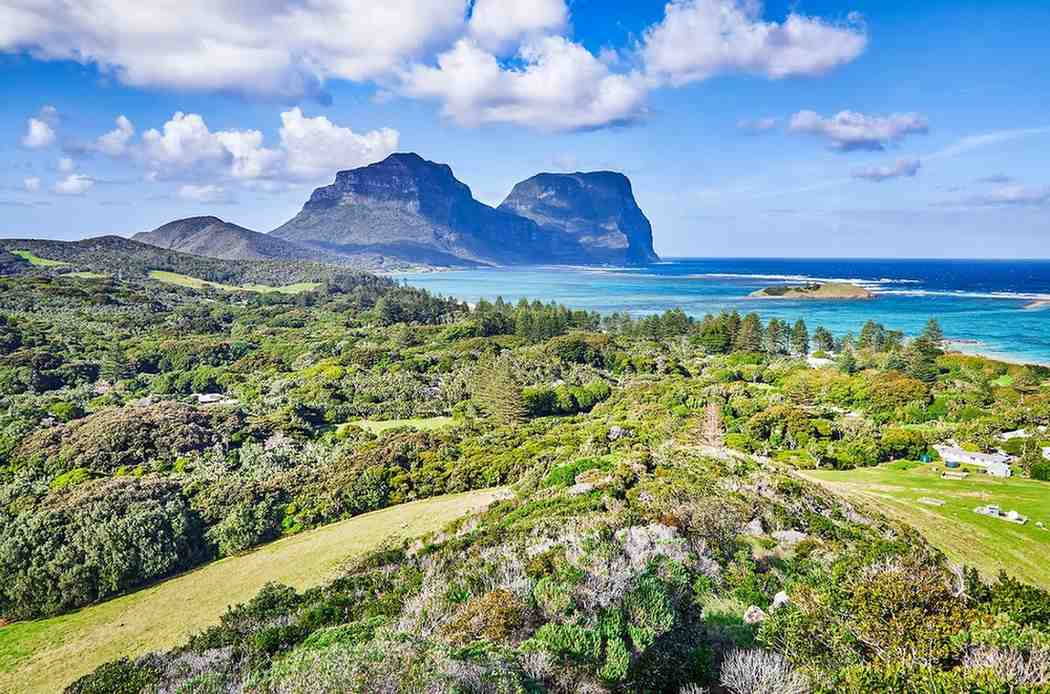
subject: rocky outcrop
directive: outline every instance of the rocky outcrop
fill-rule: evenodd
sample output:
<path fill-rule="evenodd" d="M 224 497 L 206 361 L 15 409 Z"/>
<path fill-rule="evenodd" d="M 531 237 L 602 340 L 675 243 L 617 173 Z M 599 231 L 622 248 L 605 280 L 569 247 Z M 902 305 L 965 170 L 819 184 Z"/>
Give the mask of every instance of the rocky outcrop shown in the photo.
<path fill-rule="evenodd" d="M 468 186 L 455 178 L 450 167 L 425 160 L 415 154 L 394 154 L 383 161 L 363 168 L 339 172 L 334 183 L 316 190 L 297 216 L 272 232 L 273 236 L 338 252 L 382 248 L 405 257 L 440 254 L 446 262 L 458 260 L 467 264 L 511 264 L 551 262 L 579 256 L 578 245 L 540 227 L 530 220 L 486 205 L 474 199 Z"/>
<path fill-rule="evenodd" d="M 654 250 L 651 224 L 637 205 L 629 179 L 621 173 L 602 171 L 589 173 L 557 174 L 543 173 L 517 184 L 499 209 L 531 219 L 542 228 L 572 239 L 579 244 L 588 262 L 614 264 L 645 264 L 659 259 Z"/>

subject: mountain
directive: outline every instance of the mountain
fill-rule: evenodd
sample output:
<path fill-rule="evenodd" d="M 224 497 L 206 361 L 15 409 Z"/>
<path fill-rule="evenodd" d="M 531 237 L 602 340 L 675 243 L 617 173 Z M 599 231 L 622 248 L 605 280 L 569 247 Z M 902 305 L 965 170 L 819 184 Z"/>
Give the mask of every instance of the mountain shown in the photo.
<path fill-rule="evenodd" d="M 572 240 L 539 228 L 534 222 L 511 213 L 495 209 L 476 200 L 467 186 L 455 178 L 449 166 L 428 161 L 415 154 L 393 154 L 381 162 L 357 169 L 338 172 L 334 184 L 317 189 L 297 216 L 272 232 L 274 236 L 335 252 L 359 252 L 373 250 L 420 262 L 430 262 L 434 259 L 447 264 L 514 264 L 558 261 L 578 257 L 581 250 Z"/>
<path fill-rule="evenodd" d="M 543 229 L 558 233 L 578 243 L 592 262 L 619 264 L 643 264 L 659 260 L 654 250 L 651 224 L 636 203 L 629 179 L 622 174 L 608 171 L 587 173 L 559 174 L 543 173 L 517 184 L 499 209 L 530 219 Z"/>
<path fill-rule="evenodd" d="M 317 260 L 321 254 L 285 240 L 247 229 L 212 216 L 205 216 L 177 220 L 166 224 L 152 231 L 135 234 L 133 240 L 170 250 L 225 260 L 281 260 L 286 259 L 301 260 L 306 259 Z"/>

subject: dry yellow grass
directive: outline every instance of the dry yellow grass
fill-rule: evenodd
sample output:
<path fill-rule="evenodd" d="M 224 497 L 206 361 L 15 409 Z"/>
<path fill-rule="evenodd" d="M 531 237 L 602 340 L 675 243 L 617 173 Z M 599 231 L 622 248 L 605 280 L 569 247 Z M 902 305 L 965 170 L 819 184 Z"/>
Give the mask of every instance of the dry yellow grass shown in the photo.
<path fill-rule="evenodd" d="M 385 509 L 274 542 L 245 555 L 228 558 L 123 597 L 55 618 L 14 624 L 0 629 L 0 691 L 23 694 L 59 691 L 80 676 L 111 660 L 171 648 L 185 641 L 191 635 L 217 622 L 228 606 L 249 600 L 266 582 L 279 582 L 301 589 L 325 583 L 346 560 L 374 548 L 389 539 L 418 536 L 440 528 L 456 518 L 478 510 L 509 494 L 505 489 L 492 489 L 434 498 Z"/>

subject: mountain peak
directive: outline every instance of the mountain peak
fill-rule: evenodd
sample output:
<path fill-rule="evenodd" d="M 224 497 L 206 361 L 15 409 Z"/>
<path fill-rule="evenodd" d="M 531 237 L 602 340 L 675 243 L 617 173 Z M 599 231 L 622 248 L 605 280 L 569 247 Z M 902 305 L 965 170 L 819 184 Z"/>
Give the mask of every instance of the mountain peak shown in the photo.
<path fill-rule="evenodd" d="M 624 174 L 612 171 L 596 171 L 562 174 L 540 173 L 516 185 L 499 209 L 533 220 L 542 228 L 571 237 L 600 262 L 619 264 L 642 264 L 659 260 L 653 248 L 651 224 L 637 204 L 630 181 Z"/>

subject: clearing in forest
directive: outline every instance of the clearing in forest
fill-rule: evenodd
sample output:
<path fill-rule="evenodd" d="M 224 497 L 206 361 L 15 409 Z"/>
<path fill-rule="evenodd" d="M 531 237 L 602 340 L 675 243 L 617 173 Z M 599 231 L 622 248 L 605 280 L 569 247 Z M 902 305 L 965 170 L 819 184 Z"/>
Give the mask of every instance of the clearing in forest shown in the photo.
<path fill-rule="evenodd" d="M 1050 589 L 1050 505 L 1050 483 L 1015 477 L 1002 480 L 977 471 L 964 480 L 941 479 L 942 466 L 896 463 L 845 471 L 818 470 L 806 471 L 803 475 L 858 503 L 868 505 L 889 516 L 913 526 L 954 561 L 978 568 L 986 576 L 993 577 L 1002 569 L 1019 579 Z M 1005 512 L 1015 510 L 1029 519 L 1025 525 L 1019 525 L 976 513 L 974 508 L 995 503 Z M 925 497 L 945 502 L 938 506 L 921 503 Z"/>

